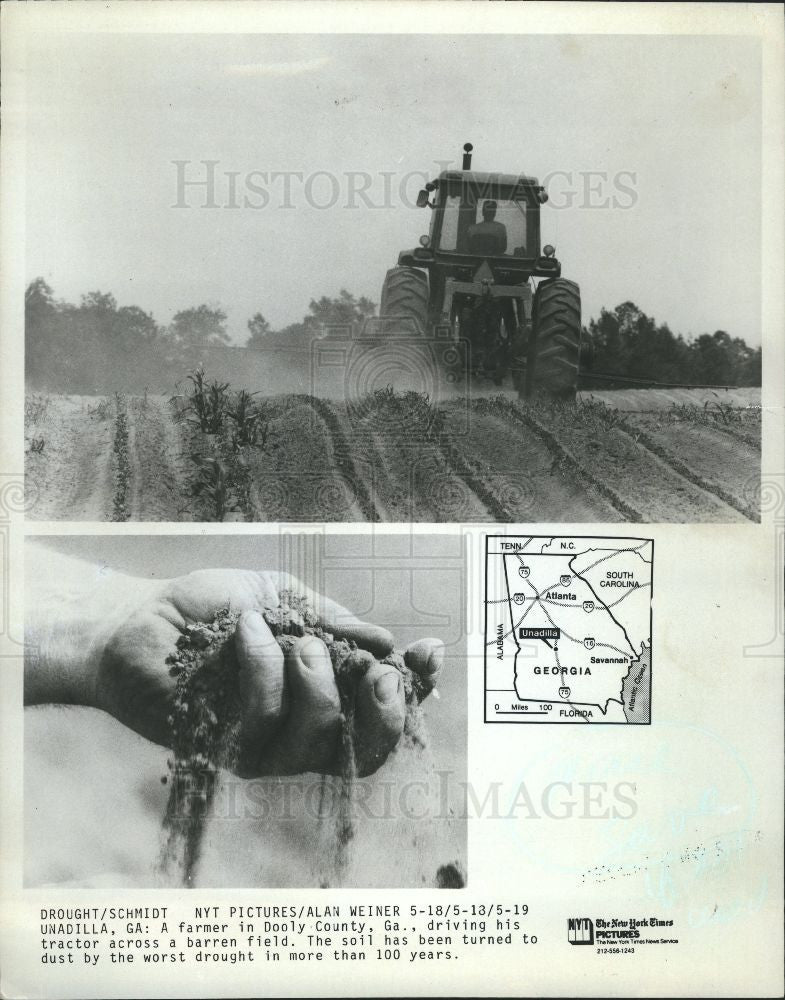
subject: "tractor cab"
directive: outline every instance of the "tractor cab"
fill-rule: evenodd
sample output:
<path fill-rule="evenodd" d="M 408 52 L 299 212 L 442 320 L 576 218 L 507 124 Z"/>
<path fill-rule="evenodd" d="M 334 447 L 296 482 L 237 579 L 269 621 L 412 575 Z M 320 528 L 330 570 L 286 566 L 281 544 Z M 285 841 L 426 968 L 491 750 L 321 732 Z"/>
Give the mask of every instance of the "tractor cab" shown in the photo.
<path fill-rule="evenodd" d="M 549 246 L 543 255 L 540 248 L 540 207 L 547 199 L 547 194 L 535 178 L 523 175 L 484 173 L 468 170 L 443 171 L 436 180 L 428 183 L 418 196 L 417 206 L 431 209 L 429 233 L 421 238 L 419 248 L 400 254 L 399 265 L 444 269 L 446 277 L 465 278 L 486 260 L 499 280 L 514 283 L 525 281 L 532 276 L 557 277 L 561 269 Z"/>
<path fill-rule="evenodd" d="M 519 180 L 531 182 L 525 187 L 518 179 L 508 175 L 481 174 L 474 172 L 444 172 L 436 182 L 437 195 L 430 230 L 430 240 L 434 250 L 452 254 L 512 257 L 522 259 L 536 257 L 539 252 L 539 206 L 533 195 L 533 179 L 523 178 Z M 492 215 L 492 222 L 503 228 L 506 234 L 506 245 L 501 253 L 493 246 L 481 247 L 481 235 L 475 235 L 487 215 Z"/>

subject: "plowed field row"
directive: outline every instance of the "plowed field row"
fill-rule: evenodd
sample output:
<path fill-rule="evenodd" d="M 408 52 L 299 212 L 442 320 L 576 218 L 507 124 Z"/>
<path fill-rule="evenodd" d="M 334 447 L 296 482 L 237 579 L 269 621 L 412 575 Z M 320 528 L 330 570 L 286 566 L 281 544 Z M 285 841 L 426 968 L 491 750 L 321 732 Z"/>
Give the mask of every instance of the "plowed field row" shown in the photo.
<path fill-rule="evenodd" d="M 259 446 L 233 447 L 227 434 L 203 435 L 191 424 L 179 421 L 164 397 L 124 397 L 119 405 L 114 398 L 36 395 L 28 407 L 26 470 L 29 517 L 35 520 L 111 520 L 116 486 L 116 420 L 121 405 L 128 434 L 125 494 L 129 521 L 214 520 L 218 518 L 249 521 L 594 522 L 633 521 L 717 522 L 759 520 L 760 413 L 727 408 L 715 415 L 680 404 L 664 411 L 620 410 L 594 400 L 567 406 L 524 406 L 504 396 L 475 400 L 471 406 L 457 399 L 435 409 L 414 394 L 399 396 L 387 393 L 358 409 L 304 395 L 279 396 L 270 402 L 267 431 Z M 214 461 L 225 491 L 224 502 L 194 487 L 195 452 Z M 32 450 L 29 443 L 43 439 L 43 447 Z"/>

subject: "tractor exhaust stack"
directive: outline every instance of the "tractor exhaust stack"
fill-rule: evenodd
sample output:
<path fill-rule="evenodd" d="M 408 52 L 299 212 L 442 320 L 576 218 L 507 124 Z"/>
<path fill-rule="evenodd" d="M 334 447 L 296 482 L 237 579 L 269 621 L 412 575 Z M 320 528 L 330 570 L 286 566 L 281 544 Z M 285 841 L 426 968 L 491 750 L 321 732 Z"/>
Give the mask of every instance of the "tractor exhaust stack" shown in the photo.
<path fill-rule="evenodd" d="M 473 146 L 471 143 L 466 143 L 463 148 L 463 157 L 462 170 L 470 170 L 471 166 Z"/>

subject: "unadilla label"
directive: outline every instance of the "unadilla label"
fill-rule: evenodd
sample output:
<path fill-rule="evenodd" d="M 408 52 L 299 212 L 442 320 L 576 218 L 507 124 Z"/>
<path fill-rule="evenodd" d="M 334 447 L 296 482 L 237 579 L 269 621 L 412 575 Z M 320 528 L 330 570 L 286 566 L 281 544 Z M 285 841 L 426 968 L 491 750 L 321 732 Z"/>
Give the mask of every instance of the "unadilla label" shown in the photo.
<path fill-rule="evenodd" d="M 558 641 L 560 638 L 560 629 L 556 627 L 519 627 L 519 638 L 524 639 L 550 639 Z"/>

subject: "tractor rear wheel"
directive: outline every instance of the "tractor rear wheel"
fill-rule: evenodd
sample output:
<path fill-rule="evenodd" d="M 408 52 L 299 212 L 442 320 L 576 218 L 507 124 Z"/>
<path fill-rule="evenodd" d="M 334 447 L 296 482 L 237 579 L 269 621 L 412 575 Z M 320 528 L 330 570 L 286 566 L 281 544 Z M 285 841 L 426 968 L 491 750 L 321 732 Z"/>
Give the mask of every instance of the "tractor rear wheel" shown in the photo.
<path fill-rule="evenodd" d="M 558 278 L 540 282 L 534 297 L 533 308 L 532 335 L 529 342 L 523 395 L 528 398 L 539 394 L 565 400 L 575 399 L 579 367 L 581 332 L 581 303 L 579 286 L 572 281 Z"/>
<path fill-rule="evenodd" d="M 429 289 L 427 274 L 416 268 L 397 266 L 387 271 L 382 290 L 380 308 L 380 316 L 385 321 L 401 319 L 407 320 L 405 332 L 427 334 Z"/>

